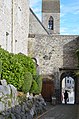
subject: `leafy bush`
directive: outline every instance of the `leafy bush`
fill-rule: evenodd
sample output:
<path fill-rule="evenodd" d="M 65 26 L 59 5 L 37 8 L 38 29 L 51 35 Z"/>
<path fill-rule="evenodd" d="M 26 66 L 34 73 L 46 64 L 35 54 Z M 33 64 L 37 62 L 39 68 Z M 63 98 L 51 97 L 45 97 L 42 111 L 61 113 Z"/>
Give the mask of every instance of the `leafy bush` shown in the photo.
<path fill-rule="evenodd" d="M 1 79 L 2 67 L 2 61 L 0 59 L 0 79 Z"/>
<path fill-rule="evenodd" d="M 38 86 L 38 93 L 41 93 L 42 87 L 42 77 L 40 75 L 36 75 L 35 74 L 34 79 L 36 82 Z"/>
<path fill-rule="evenodd" d="M 26 73 L 24 79 L 25 77 L 22 89 L 23 92 L 25 93 L 29 92 L 29 91 L 31 87 L 33 78 L 32 79 L 32 74 L 29 72 Z"/>
<path fill-rule="evenodd" d="M 33 75 L 37 74 L 36 73 L 36 68 L 34 63 L 31 58 L 26 56 L 23 54 L 17 54 L 15 55 L 8 52 L 1 48 L 0 49 L 0 60 L 2 63 L 2 70 L 1 74 L 2 78 L 1 76 L 2 79 L 6 79 L 8 83 L 13 84 L 17 89 L 22 91 L 22 89 L 24 82 L 26 72 L 29 72 Z"/>
<path fill-rule="evenodd" d="M 39 75 L 34 75 L 33 77 L 33 81 L 32 86 L 30 92 L 36 94 L 40 94 L 42 89 L 42 77 Z"/>
<path fill-rule="evenodd" d="M 13 85 L 20 91 L 24 91 L 22 92 L 27 93 L 29 90 L 31 93 L 38 94 L 41 92 L 42 86 L 42 81 L 41 76 L 36 75 L 36 68 L 35 64 L 31 58 L 26 56 L 26 55 L 19 53 L 21 54 L 15 54 L 15 55 L 4 50 L 5 49 L 0 48 L 0 74 L 2 75 L 0 75 L 2 79 L 6 79 L 8 81 L 6 82 Z"/>
<path fill-rule="evenodd" d="M 38 86 L 36 81 L 34 79 L 32 82 L 31 90 L 30 88 L 30 93 L 37 94 L 38 94 Z"/>

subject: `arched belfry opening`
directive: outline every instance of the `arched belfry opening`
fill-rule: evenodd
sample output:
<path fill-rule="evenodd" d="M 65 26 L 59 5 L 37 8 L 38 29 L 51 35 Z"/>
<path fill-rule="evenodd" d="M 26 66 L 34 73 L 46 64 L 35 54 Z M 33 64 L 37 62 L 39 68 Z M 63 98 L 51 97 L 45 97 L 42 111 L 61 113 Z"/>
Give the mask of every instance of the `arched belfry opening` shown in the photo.
<path fill-rule="evenodd" d="M 45 28 L 49 33 L 50 34 L 60 34 L 60 0 L 42 0 L 42 22 Z"/>
<path fill-rule="evenodd" d="M 63 72 L 61 75 L 60 79 L 60 83 L 61 91 L 60 90 L 61 94 L 61 99 L 60 99 L 62 104 L 66 104 L 65 103 L 64 95 L 65 96 L 64 94 L 66 90 L 68 94 L 67 103 L 68 104 L 75 104 L 76 100 L 76 78 L 74 72 Z"/>
<path fill-rule="evenodd" d="M 48 29 L 53 30 L 54 28 L 54 21 L 52 16 L 50 16 L 48 23 Z"/>

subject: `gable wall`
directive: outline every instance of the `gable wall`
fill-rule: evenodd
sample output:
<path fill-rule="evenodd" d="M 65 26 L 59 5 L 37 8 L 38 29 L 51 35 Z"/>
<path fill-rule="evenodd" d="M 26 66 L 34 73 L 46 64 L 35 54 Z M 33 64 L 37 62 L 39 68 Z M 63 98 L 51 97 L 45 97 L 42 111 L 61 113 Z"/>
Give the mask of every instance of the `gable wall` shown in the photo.
<path fill-rule="evenodd" d="M 77 67 L 77 58 L 75 54 L 76 49 L 79 48 L 79 38 L 76 38 L 79 36 L 73 36 L 75 35 L 70 36 L 52 35 L 54 36 L 40 35 L 36 35 L 34 40 L 32 39 L 33 40 L 29 40 L 30 45 L 31 43 L 30 50 L 34 51 L 32 55 L 35 57 L 38 57 L 40 66 L 41 74 L 45 74 L 49 73 L 47 74 L 53 73 L 54 69 L 57 70 L 59 69 L 57 68 L 64 67 Z M 30 52 L 29 53 L 30 55 Z"/>
<path fill-rule="evenodd" d="M 36 35 L 36 36 L 31 38 L 30 36 L 29 41 L 29 43 L 28 52 L 31 57 L 35 57 L 39 62 L 39 73 L 46 78 L 47 77 L 50 75 L 51 76 L 53 76 L 53 78 L 55 89 L 55 95 L 57 99 L 58 102 L 60 102 L 60 79 L 62 72 L 58 69 L 61 68 L 70 68 L 72 69 L 77 68 L 78 62 L 77 57 L 75 53 L 76 51 L 79 47 L 79 36 L 71 35 L 73 36 L 69 35 L 70 36 L 64 35 L 55 35 L 51 36 L 43 35 Z M 79 90 L 78 92 L 79 83 L 77 82 L 76 98 L 76 102 L 79 102 L 79 98 L 78 94 Z"/>
<path fill-rule="evenodd" d="M 60 86 L 60 73 L 59 68 L 63 68 L 64 67 L 69 68 L 73 68 L 77 67 L 78 61 L 77 62 L 77 57 L 75 53 L 76 51 L 79 47 L 79 37 L 77 36 L 71 35 L 73 36 L 67 36 L 55 35 L 51 36 L 43 35 L 36 35 L 35 38 L 29 38 L 29 47 L 28 54 L 33 57 L 37 58 L 39 62 L 39 73 L 42 75 L 53 75 L 55 80 L 55 84 L 56 88 L 59 88 Z"/>
<path fill-rule="evenodd" d="M 29 26 L 29 34 L 47 34 L 47 33 L 40 23 L 31 11 L 30 12 L 30 16 L 29 23 L 30 21 Z"/>

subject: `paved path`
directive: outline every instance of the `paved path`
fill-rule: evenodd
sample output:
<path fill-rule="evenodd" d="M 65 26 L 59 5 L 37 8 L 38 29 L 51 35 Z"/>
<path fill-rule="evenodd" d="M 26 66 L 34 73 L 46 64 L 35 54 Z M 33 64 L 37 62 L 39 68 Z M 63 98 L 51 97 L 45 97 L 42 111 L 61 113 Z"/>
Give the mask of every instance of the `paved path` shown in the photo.
<path fill-rule="evenodd" d="M 46 113 L 42 115 L 35 119 L 79 119 L 77 116 L 78 116 L 78 106 L 76 105 L 58 105 L 56 106 L 55 106 L 51 108 L 46 112 L 44 112 Z"/>

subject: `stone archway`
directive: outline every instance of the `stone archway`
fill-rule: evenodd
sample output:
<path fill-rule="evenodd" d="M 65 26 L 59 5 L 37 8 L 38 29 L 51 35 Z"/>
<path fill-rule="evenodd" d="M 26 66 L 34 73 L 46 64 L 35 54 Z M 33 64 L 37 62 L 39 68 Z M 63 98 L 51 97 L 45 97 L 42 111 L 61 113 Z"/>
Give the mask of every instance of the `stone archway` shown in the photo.
<path fill-rule="evenodd" d="M 72 104 L 76 103 L 76 83 L 77 79 L 74 72 L 70 71 L 65 71 L 61 74 L 60 81 L 60 94 L 61 98 L 60 96 L 61 103 L 64 103 L 64 93 L 66 89 L 67 91 L 69 96 L 67 104 L 68 102 L 68 104 Z"/>

